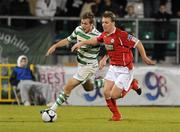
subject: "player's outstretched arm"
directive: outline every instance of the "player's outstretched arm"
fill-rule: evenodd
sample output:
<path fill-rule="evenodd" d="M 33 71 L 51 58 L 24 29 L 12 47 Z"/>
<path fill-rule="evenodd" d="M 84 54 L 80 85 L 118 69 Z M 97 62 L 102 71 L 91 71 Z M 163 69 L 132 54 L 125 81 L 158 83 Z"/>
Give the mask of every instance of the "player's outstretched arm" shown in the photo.
<path fill-rule="evenodd" d="M 151 65 L 155 65 L 156 63 L 156 62 L 152 60 L 148 57 L 147 56 L 143 45 L 140 40 L 136 46 L 142 58 L 142 59 L 146 64 Z"/>
<path fill-rule="evenodd" d="M 97 39 L 95 36 L 94 38 L 84 41 L 74 44 L 72 48 L 71 49 L 72 52 L 75 50 L 79 49 L 81 46 L 86 45 L 97 45 L 98 43 Z"/>
<path fill-rule="evenodd" d="M 62 47 L 69 44 L 70 43 L 67 39 L 66 37 L 65 39 L 64 39 L 60 41 L 59 41 L 50 47 L 47 52 L 46 55 L 47 56 L 53 53 L 56 49 L 56 48 L 61 47 Z"/>

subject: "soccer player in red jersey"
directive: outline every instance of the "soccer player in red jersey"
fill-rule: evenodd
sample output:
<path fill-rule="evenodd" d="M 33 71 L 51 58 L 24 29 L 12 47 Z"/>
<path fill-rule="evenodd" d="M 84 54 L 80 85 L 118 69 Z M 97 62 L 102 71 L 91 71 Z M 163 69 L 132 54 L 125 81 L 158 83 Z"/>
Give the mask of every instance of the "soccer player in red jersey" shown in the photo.
<path fill-rule="evenodd" d="M 95 45 L 99 43 L 104 43 L 107 50 L 107 57 L 104 57 L 100 62 L 100 68 L 107 63 L 106 62 L 106 61 L 109 57 L 110 61 L 110 66 L 108 71 L 106 74 L 105 79 L 104 90 L 104 94 L 107 105 L 112 113 L 113 114 L 111 120 L 116 121 L 118 121 L 122 119 L 122 115 L 121 114 L 118 110 L 118 108 L 116 104 L 116 99 L 121 98 L 123 98 L 130 89 L 133 88 L 132 84 L 132 81 L 136 83 L 133 79 L 134 71 L 133 59 L 132 48 L 137 48 L 144 62 L 149 65 L 153 65 L 156 63 L 147 57 L 145 50 L 141 41 L 124 31 L 123 31 L 115 26 L 115 23 L 116 17 L 113 12 L 107 11 L 103 14 L 102 19 L 102 25 L 104 32 L 98 37 L 96 37 L 86 41 L 80 42 L 76 44 L 72 47 L 72 51 L 76 50 L 74 49 L 79 49 L 81 46 L 89 44 L 90 45 Z M 136 90 L 138 89 L 133 89 Z"/>

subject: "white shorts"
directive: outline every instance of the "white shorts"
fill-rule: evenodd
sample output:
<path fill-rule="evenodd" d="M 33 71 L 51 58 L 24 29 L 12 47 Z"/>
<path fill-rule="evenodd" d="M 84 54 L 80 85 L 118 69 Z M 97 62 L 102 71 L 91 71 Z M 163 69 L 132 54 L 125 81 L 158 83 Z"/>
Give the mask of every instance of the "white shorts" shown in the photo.
<path fill-rule="evenodd" d="M 85 83 L 88 79 L 92 79 L 93 78 L 94 80 L 95 76 L 95 75 L 98 69 L 99 69 L 98 64 L 99 63 L 94 63 L 96 64 L 87 64 L 89 65 L 78 64 L 78 71 L 74 74 L 73 78 L 74 78 L 82 82 L 83 83 Z"/>
<path fill-rule="evenodd" d="M 132 70 L 134 69 L 130 70 L 127 68 L 129 67 L 117 66 L 110 65 L 110 66 L 107 73 L 106 74 L 105 79 L 108 80 L 115 82 L 115 84 L 118 88 L 123 89 L 126 91 L 128 91 L 129 88 L 133 79 L 134 74 L 134 70 Z"/>

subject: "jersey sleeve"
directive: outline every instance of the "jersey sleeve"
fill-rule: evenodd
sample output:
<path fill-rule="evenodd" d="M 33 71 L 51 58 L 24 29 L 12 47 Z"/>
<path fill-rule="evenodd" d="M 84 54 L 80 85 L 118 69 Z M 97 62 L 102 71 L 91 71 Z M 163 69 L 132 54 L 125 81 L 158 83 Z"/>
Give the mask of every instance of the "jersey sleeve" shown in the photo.
<path fill-rule="evenodd" d="M 67 37 L 67 40 L 72 43 L 76 42 L 77 40 L 77 27 L 72 33 L 71 35 Z"/>
<path fill-rule="evenodd" d="M 103 33 L 101 34 L 97 37 L 97 41 L 100 43 L 103 43 L 104 41 L 103 37 L 104 39 L 104 33 Z"/>
<path fill-rule="evenodd" d="M 129 47 L 130 48 L 135 48 L 137 44 L 139 41 L 139 39 L 138 39 L 132 35 L 127 33 L 128 32 L 124 32 L 123 34 L 124 44 L 123 42 L 124 45 Z"/>

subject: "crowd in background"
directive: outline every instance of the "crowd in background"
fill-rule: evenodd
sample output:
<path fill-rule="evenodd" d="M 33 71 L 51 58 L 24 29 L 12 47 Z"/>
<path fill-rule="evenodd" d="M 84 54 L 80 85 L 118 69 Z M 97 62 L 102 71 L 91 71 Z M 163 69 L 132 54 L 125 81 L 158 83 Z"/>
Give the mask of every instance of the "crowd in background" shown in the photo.
<path fill-rule="evenodd" d="M 167 28 L 169 24 L 169 20 L 172 18 L 180 18 L 180 8 L 179 10 L 180 0 L 7 0 L 0 0 L 0 15 L 13 16 L 28 16 L 51 17 L 55 17 L 53 16 L 62 17 L 80 17 L 86 12 L 92 12 L 96 17 L 100 17 L 104 11 L 108 10 L 114 12 L 118 17 L 123 18 L 155 18 L 159 21 L 154 24 L 156 26 L 155 31 L 155 40 L 161 40 L 163 41 L 168 39 L 169 34 L 169 29 Z M 33 26 L 41 24 L 47 24 L 49 20 L 34 20 L 18 19 L 20 20 L 12 19 L 11 26 L 17 29 L 26 29 Z M 166 46 L 161 44 L 155 44 L 154 46 L 155 52 L 154 57 L 157 61 L 164 60 L 164 53 L 166 50 Z M 77 26 L 77 22 L 67 22 L 68 29 L 74 29 L 73 25 Z M 61 30 L 63 22 L 59 20 L 56 24 L 56 31 L 58 28 L 58 32 Z M 6 23 L 7 25 L 7 20 L 0 19 L 0 24 Z"/>
<path fill-rule="evenodd" d="M 157 14 L 163 17 L 164 17 L 168 16 L 165 14 L 169 14 L 168 19 L 171 18 L 179 18 L 180 16 L 180 10 L 178 5 L 180 5 L 180 1 L 174 0 L 7 0 L 0 0 L 0 14 L 1 16 L 5 15 L 10 16 L 27 16 L 50 17 L 55 17 L 53 16 L 62 17 L 77 17 L 81 16 L 86 12 L 92 12 L 96 17 L 100 17 L 104 11 L 108 10 L 114 12 L 118 17 L 123 18 L 157 18 Z M 37 21 L 33 21 L 22 19 L 20 20 L 13 20 L 11 26 L 15 27 L 19 27 L 23 29 L 27 27 L 31 27 L 37 24 Z M 49 22 L 46 20 L 40 20 L 38 24 L 45 24 Z M 160 4 L 165 6 L 164 12 L 162 13 L 160 8 Z M 0 24 L 2 24 L 4 20 L 0 20 Z M 7 20 L 6 22 L 3 23 L 7 23 Z"/>
<path fill-rule="evenodd" d="M 154 14 L 158 12 L 160 3 L 161 4 L 163 4 L 167 5 L 167 9 L 170 14 L 172 14 L 172 17 L 179 17 L 180 13 L 180 10 L 178 5 L 180 5 L 180 1 L 176 0 L 7 0 L 0 0 L 0 15 L 5 15 L 32 16 L 71 16 L 76 17 L 80 16 L 85 12 L 92 12 L 97 16 L 101 16 L 104 11 L 107 10 L 113 11 L 117 16 L 122 17 L 128 18 L 129 17 L 136 17 L 141 18 L 143 17 L 148 18 L 152 18 Z"/>

